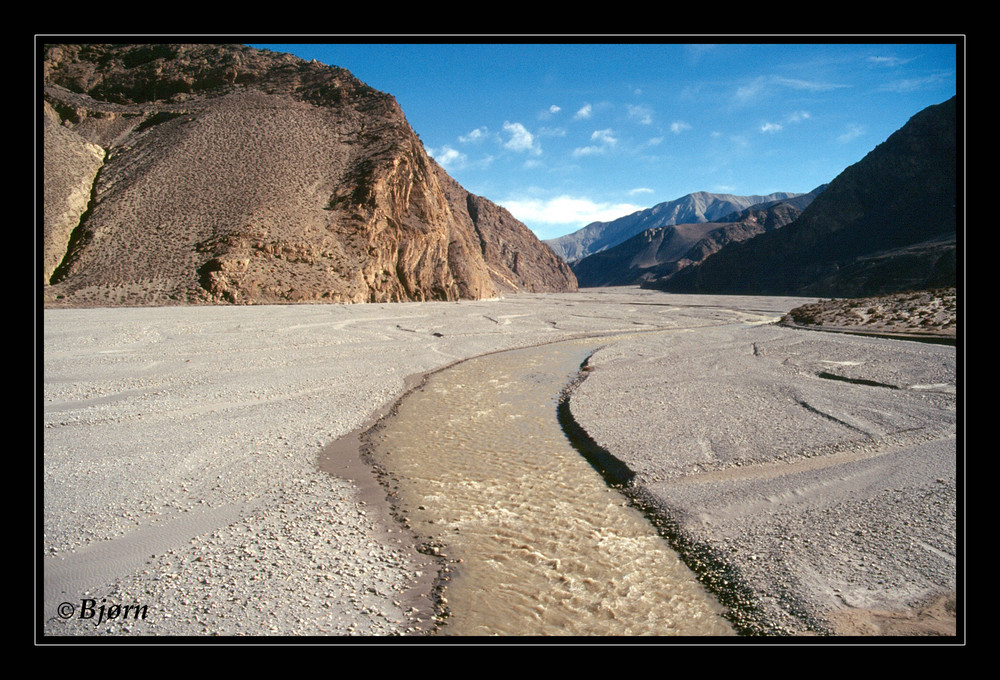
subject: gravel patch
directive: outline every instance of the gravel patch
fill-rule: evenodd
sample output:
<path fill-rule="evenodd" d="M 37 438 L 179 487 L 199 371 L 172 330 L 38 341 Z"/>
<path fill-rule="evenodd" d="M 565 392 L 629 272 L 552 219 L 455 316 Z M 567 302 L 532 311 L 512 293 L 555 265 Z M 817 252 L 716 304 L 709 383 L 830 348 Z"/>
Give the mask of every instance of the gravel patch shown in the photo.
<path fill-rule="evenodd" d="M 516 296 L 504 300 L 452 303 L 45 310 L 41 391 L 41 565 L 45 575 L 41 628 L 44 635 L 391 635 L 421 632 L 430 626 L 427 561 L 389 518 L 381 495 L 355 471 L 334 477 L 317 468 L 324 447 L 350 433 L 404 392 L 408 378 L 478 354 L 579 336 L 657 327 L 665 308 L 620 303 L 635 297 L 606 291 L 595 295 Z M 97 622 L 100 604 L 147 608 L 142 621 Z M 56 608 L 65 601 L 73 614 L 61 619 Z M 96 616 L 81 620 L 81 609 Z"/>

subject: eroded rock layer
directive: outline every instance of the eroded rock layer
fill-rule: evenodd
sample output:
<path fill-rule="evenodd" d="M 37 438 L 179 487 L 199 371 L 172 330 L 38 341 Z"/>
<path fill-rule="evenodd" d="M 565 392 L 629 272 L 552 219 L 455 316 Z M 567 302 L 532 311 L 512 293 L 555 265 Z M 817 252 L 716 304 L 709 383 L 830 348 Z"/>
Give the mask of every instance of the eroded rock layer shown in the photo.
<path fill-rule="evenodd" d="M 343 302 L 478 299 L 519 291 L 575 290 L 573 273 L 523 225 L 503 209 L 464 190 L 430 158 L 393 97 L 370 88 L 343 69 L 237 45 L 86 45 L 47 45 L 44 55 L 44 296 L 46 305 L 141 305 L 219 303 Z"/>

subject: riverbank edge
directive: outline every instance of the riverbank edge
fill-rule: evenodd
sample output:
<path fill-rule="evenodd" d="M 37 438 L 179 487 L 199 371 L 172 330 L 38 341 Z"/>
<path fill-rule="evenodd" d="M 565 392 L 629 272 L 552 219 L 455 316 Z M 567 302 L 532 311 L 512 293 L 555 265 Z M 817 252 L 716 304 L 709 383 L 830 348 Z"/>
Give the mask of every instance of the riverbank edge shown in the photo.
<path fill-rule="evenodd" d="M 570 403 L 574 392 L 588 376 L 591 370 L 589 361 L 598 348 L 582 362 L 577 376 L 562 390 L 557 407 L 557 416 L 561 427 L 572 445 L 602 477 L 609 486 L 617 491 L 650 522 L 660 537 L 664 539 L 705 588 L 725 609 L 724 616 L 740 636 L 778 636 L 787 634 L 766 616 L 765 611 L 757 603 L 758 598 L 737 569 L 727 562 L 709 545 L 697 541 L 682 531 L 664 502 L 643 486 L 635 483 L 635 472 L 622 460 L 596 442 L 573 416 Z M 809 617 L 803 617 L 808 626 L 818 634 L 830 634 L 830 629 L 822 622 Z"/>

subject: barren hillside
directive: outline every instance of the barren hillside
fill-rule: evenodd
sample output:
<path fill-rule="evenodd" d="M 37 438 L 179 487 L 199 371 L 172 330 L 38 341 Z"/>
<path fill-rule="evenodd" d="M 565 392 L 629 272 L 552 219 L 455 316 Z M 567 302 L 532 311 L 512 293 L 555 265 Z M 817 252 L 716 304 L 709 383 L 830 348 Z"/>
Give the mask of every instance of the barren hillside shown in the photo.
<path fill-rule="evenodd" d="M 45 212 L 42 245 L 45 304 L 50 305 L 137 305 L 215 303 L 345 302 L 488 298 L 512 291 L 574 290 L 574 274 L 522 224 L 497 206 L 458 187 L 428 155 L 393 97 L 368 87 L 343 69 L 237 45 L 50 45 L 44 50 L 44 143 Z"/>

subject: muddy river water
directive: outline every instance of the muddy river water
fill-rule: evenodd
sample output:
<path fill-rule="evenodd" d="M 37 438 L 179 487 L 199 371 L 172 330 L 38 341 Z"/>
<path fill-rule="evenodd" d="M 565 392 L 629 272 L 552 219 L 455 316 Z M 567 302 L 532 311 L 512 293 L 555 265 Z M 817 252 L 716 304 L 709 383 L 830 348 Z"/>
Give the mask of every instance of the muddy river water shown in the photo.
<path fill-rule="evenodd" d="M 368 455 L 385 473 L 401 517 L 424 542 L 426 552 L 441 556 L 449 577 L 441 594 L 445 614 L 442 635 L 728 635 L 733 633 L 719 606 L 650 523 L 604 480 L 570 443 L 555 417 L 561 392 L 578 375 L 583 361 L 605 341 L 591 339 L 570 341 L 478 357 L 431 375 L 424 384 L 401 401 L 395 414 L 370 436 Z"/>

